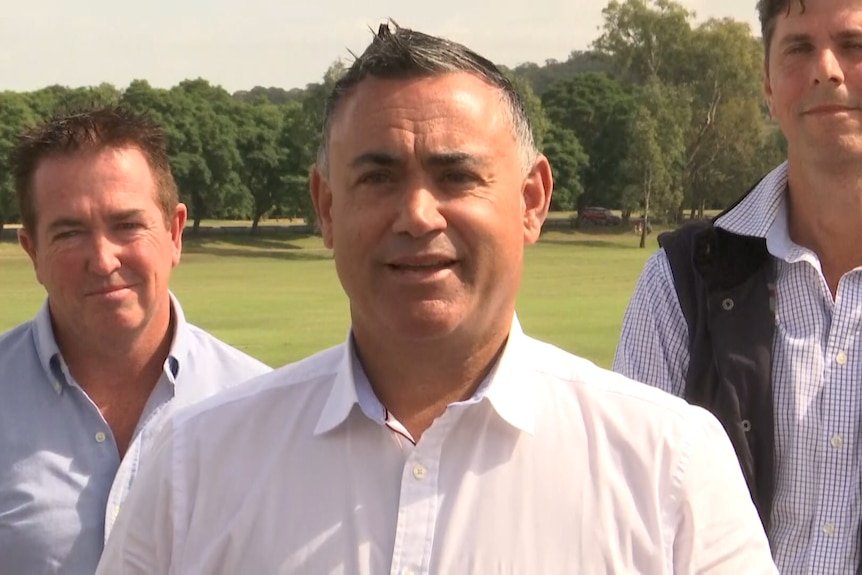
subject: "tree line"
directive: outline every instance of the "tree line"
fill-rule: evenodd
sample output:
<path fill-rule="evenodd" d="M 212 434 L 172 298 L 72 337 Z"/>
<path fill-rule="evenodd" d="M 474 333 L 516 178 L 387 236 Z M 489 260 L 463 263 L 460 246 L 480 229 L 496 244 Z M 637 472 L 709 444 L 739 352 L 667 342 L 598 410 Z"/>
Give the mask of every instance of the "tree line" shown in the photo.
<path fill-rule="evenodd" d="M 523 64 L 505 71 L 524 100 L 541 151 L 548 156 L 554 171 L 555 189 L 552 210 L 574 210 L 587 204 L 620 209 L 625 222 L 633 215 L 672 222 L 728 205 L 785 156 L 786 146 L 778 128 L 770 118 L 762 97 L 763 45 L 745 23 L 728 18 L 695 22 L 694 14 L 673 0 L 611 0 L 603 11 L 603 26 L 588 50 L 571 52 L 567 60 Z M 314 219 L 307 191 L 308 170 L 317 152 L 326 93 L 348 64 L 341 59 L 330 66 L 319 82 L 292 89 L 258 87 L 233 94 L 203 79 L 188 79 L 169 89 L 154 88 L 145 80 L 136 80 L 123 90 L 109 84 L 73 88 L 53 86 L 30 92 L 0 92 L 0 227 L 18 220 L 7 155 L 17 132 L 51 114 L 99 104 L 121 104 L 148 113 L 168 129 L 172 168 L 195 231 L 203 219 L 251 219 L 254 232 L 262 219 L 270 217 Z"/>

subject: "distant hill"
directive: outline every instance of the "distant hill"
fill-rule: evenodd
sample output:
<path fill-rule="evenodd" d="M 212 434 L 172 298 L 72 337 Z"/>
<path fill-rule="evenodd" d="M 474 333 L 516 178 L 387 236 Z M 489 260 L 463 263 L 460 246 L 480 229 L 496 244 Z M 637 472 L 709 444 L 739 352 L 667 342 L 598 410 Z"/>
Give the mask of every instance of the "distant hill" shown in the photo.
<path fill-rule="evenodd" d="M 536 94 L 541 96 L 554 81 L 561 79 L 570 78 L 582 72 L 598 71 L 611 72 L 610 65 L 597 53 L 590 51 L 573 51 L 565 61 L 559 61 L 552 59 L 546 60 L 543 66 L 530 62 L 521 64 L 513 69 L 516 74 L 528 80 Z"/>

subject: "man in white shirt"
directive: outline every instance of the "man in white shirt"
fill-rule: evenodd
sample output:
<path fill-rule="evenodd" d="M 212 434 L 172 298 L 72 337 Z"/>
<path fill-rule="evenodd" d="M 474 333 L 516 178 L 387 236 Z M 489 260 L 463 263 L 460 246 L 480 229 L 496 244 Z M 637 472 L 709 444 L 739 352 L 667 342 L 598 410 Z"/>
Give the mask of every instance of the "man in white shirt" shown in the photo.
<path fill-rule="evenodd" d="M 350 301 L 352 324 L 348 341 L 175 417 L 121 512 L 98 572 L 104 574 L 159 573 L 776 573 L 766 539 L 727 437 L 713 416 L 670 395 L 636 383 L 524 335 L 514 312 L 525 246 L 536 241 L 549 206 L 552 186 L 550 164 L 535 148 L 529 123 L 516 92 L 494 65 L 463 46 L 403 28 L 382 25 L 371 44 L 335 86 L 327 106 L 323 142 L 310 186 L 326 246 L 333 249 L 337 272 Z"/>

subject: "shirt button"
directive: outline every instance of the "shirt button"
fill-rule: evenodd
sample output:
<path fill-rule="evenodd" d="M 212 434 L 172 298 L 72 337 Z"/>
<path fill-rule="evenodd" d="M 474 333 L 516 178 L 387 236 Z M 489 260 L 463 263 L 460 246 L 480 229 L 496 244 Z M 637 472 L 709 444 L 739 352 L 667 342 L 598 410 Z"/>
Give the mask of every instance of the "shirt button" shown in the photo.
<path fill-rule="evenodd" d="M 427 472 L 426 468 L 422 464 L 418 464 L 413 467 L 413 473 L 414 477 L 418 480 L 422 480 L 426 476 Z"/>
<path fill-rule="evenodd" d="M 721 304 L 723 308 L 725 311 L 729 311 L 733 309 L 735 304 L 734 303 L 733 299 L 729 298 L 725 298 L 722 302 Z"/>
<path fill-rule="evenodd" d="M 101 443 L 103 443 L 106 439 L 106 435 L 105 433 L 100 431 L 95 434 L 95 438 L 96 442 Z"/>
<path fill-rule="evenodd" d="M 839 351 L 836 355 L 836 362 L 840 365 L 846 365 L 848 358 L 847 354 L 843 351 Z"/>
<path fill-rule="evenodd" d="M 830 536 L 834 534 L 835 530 L 835 525 L 832 523 L 825 523 L 822 528 L 824 533 L 828 536 Z"/>
<path fill-rule="evenodd" d="M 842 447 L 843 443 L 843 437 L 839 434 L 837 434 L 832 436 L 830 440 L 832 447 L 837 448 L 835 449 Z"/>

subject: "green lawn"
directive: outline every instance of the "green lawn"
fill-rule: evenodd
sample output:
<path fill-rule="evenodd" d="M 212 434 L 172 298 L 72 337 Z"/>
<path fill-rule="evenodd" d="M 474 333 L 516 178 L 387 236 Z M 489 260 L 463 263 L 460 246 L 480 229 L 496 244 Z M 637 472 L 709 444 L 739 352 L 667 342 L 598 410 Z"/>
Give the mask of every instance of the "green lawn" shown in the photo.
<path fill-rule="evenodd" d="M 317 237 L 280 236 L 254 239 L 243 236 L 221 236 L 198 240 L 186 239 L 183 260 L 173 275 L 172 288 L 184 306 L 187 319 L 275 367 L 342 341 L 348 329 L 348 307 L 330 256 Z M 645 260 L 655 250 L 654 234 L 645 250 L 637 249 L 638 238 L 633 234 L 548 232 L 537 245 L 528 249 L 518 314 L 527 333 L 610 367 L 624 310 Z M 16 244 L 7 239 L 0 244 L 0 332 L 32 317 L 42 303 L 45 294 L 35 280 L 29 261 Z"/>

